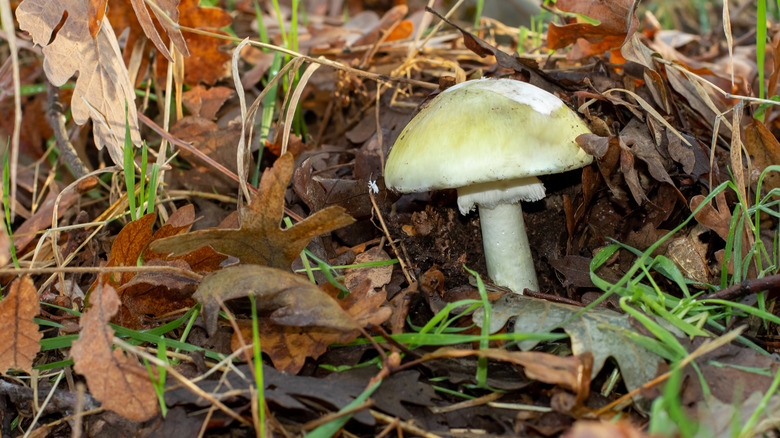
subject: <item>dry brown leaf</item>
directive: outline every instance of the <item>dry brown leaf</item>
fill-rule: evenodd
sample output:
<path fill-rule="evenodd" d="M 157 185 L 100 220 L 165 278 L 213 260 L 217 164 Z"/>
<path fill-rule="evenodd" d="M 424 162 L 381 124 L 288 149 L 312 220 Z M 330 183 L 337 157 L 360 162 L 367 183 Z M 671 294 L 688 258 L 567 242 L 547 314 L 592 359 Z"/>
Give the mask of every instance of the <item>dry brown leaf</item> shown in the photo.
<path fill-rule="evenodd" d="M 423 356 L 423 360 L 436 359 L 446 357 L 454 358 L 458 357 L 477 356 L 516 364 L 524 367 L 524 371 L 529 378 L 542 382 L 559 385 L 577 394 L 577 399 L 580 404 L 589 396 L 592 367 L 594 359 L 592 353 L 585 352 L 576 356 L 561 357 L 547 353 L 531 351 L 512 351 L 497 349 L 467 350 L 461 350 L 445 347 Z"/>
<path fill-rule="evenodd" d="M 760 121 L 751 117 L 751 124 L 745 128 L 745 133 L 744 146 L 751 159 L 751 165 L 758 173 L 763 172 L 767 166 L 780 164 L 780 143 L 767 127 Z M 768 191 L 780 187 L 780 173 L 774 171 L 768 172 L 764 180 L 765 187 L 762 190 Z"/>
<path fill-rule="evenodd" d="M 89 33 L 87 3 L 79 0 L 65 0 L 54 2 L 46 0 L 25 0 L 15 11 L 20 28 L 30 33 L 35 44 L 41 45 L 44 58 L 44 70 L 49 81 L 56 86 L 61 86 L 78 71 L 78 75 L 71 102 L 73 120 L 81 126 L 92 118 L 94 141 L 99 150 L 106 146 L 113 161 L 118 165 L 122 166 L 126 127 L 125 107 L 127 107 L 132 143 L 138 146 L 140 142 L 134 91 L 118 45 L 116 36 L 108 20 L 104 20 L 95 39 Z M 58 28 L 64 16 L 64 24 Z"/>
<path fill-rule="evenodd" d="M 233 94 L 233 89 L 218 86 L 209 88 L 199 85 L 183 93 L 183 105 L 190 111 L 193 116 L 205 118 L 210 120 L 214 118 L 221 107 Z M 252 48 L 250 45 L 244 48 Z"/>
<path fill-rule="evenodd" d="M 16 369 L 31 372 L 34 358 L 40 350 L 40 342 L 42 335 L 33 319 L 39 312 L 39 301 L 36 289 L 29 276 L 25 276 L 14 281 L 10 286 L 8 295 L 0 301 L 0 331 L 4 334 L 0 339 L 0 372 L 4 373 L 10 369 Z"/>
<path fill-rule="evenodd" d="M 218 124 L 204 117 L 186 116 L 176 122 L 170 129 L 171 134 L 186 142 L 190 142 L 192 146 L 233 173 L 237 173 L 236 155 L 241 132 L 240 123 L 233 123 L 225 127 L 219 127 Z M 192 152 L 181 150 L 181 156 L 191 162 L 199 164 L 207 164 Z M 210 168 L 211 173 L 218 176 L 223 176 L 217 171 Z M 248 164 L 250 168 L 254 169 L 254 159 Z"/>
<path fill-rule="evenodd" d="M 355 322 L 350 319 L 333 299 L 322 291 L 317 285 L 298 275 L 272 267 L 253 265 L 238 265 L 222 269 L 204 278 L 193 296 L 203 305 L 204 318 L 209 335 L 216 332 L 219 307 L 220 302 L 252 295 L 258 298 L 258 309 L 270 314 L 270 319 L 277 324 L 296 326 L 315 326 L 326 327 L 337 330 L 351 330 L 355 328 Z"/>
<path fill-rule="evenodd" d="M 172 60 L 171 54 L 156 29 L 151 17 L 143 0 L 130 0 L 137 20 L 144 33 L 154 44 L 159 53 L 171 62 Z M 157 11 L 153 8 L 155 15 L 178 51 L 184 56 L 189 56 L 189 51 L 181 31 L 177 28 L 172 26 L 167 20 L 161 19 Z M 160 0 L 154 3 L 175 23 L 179 22 L 178 0 Z"/>
<path fill-rule="evenodd" d="M 141 256 L 147 266 L 171 266 L 196 272 L 213 272 L 226 257 L 206 247 L 175 258 L 170 258 L 150 250 L 148 246 L 150 242 L 188 231 L 194 221 L 194 207 L 189 205 L 178 209 L 169 218 L 165 225 L 153 234 L 152 227 L 156 218 L 155 214 L 148 214 L 126 225 L 119 233 L 114 241 L 107 266 L 136 266 Z M 118 291 L 122 304 L 119 315 L 113 322 L 132 329 L 144 329 L 147 315 L 153 317 L 192 305 L 191 296 L 195 286 L 189 277 L 152 272 L 139 275 L 133 272 L 103 274 L 91 287 L 96 288 L 98 281 L 112 286 Z"/>
<path fill-rule="evenodd" d="M 143 421 L 157 414 L 158 408 L 158 400 L 148 372 L 135 360 L 130 358 L 120 349 L 111 349 L 114 332 L 107 323 L 116 314 L 120 304 L 119 297 L 113 287 L 106 285 L 100 287 L 92 294 L 91 307 L 82 315 L 80 324 L 81 328 L 79 339 L 73 342 L 71 352 L 74 362 L 74 370 L 85 377 L 91 394 L 102 403 L 103 407 L 133 421 Z"/>
<path fill-rule="evenodd" d="M 723 191 L 721 191 L 714 197 L 717 204 L 717 210 L 711 201 L 702 207 L 695 215 L 696 220 L 701 224 L 717 233 L 724 241 L 728 241 L 732 216 Z M 691 211 L 695 211 L 706 198 L 702 195 L 697 195 L 692 198 L 690 202 L 690 207 Z"/>
<path fill-rule="evenodd" d="M 241 228 L 237 230 L 208 229 L 159 240 L 152 243 L 151 249 L 156 252 L 180 255 L 208 246 L 221 253 L 237 257 L 242 263 L 268 266 L 288 270 L 293 261 L 308 244 L 313 237 L 353 223 L 353 218 L 344 213 L 344 209 L 337 206 L 329 207 L 313 214 L 304 220 L 282 231 L 280 226 L 283 216 L 285 190 L 292 174 L 294 162 L 293 156 L 289 153 L 280 157 L 272 168 L 264 173 L 257 193 L 250 204 L 240 212 Z"/>
<path fill-rule="evenodd" d="M 615 422 L 589 421 L 584 420 L 580 420 L 574 423 L 572 428 L 561 436 L 561 438 L 650 438 L 651 436 L 643 433 L 641 429 L 627 421 L 623 420 L 619 420 Z"/>
<path fill-rule="evenodd" d="M 259 332 L 259 339 L 262 351 L 270 357 L 275 368 L 295 374 L 302 368 L 307 357 L 317 358 L 326 352 L 330 344 L 351 342 L 360 335 L 359 330 L 337 330 L 332 328 L 317 326 L 303 328 L 295 326 L 277 324 L 273 321 L 262 320 L 262 328 Z M 386 301 L 386 295 L 384 291 L 373 292 L 368 279 L 353 290 L 346 298 L 336 301 L 360 326 L 380 325 L 390 317 L 392 310 L 388 307 L 381 307 Z M 239 325 L 244 342 L 250 344 L 252 337 L 251 320 L 240 320 Z M 231 342 L 232 350 L 236 350 L 242 346 L 235 333 Z M 341 291 L 335 290 L 326 290 L 327 294 L 334 298 Z"/>
<path fill-rule="evenodd" d="M 95 38 L 97 35 L 104 19 L 108 0 L 87 0 L 88 18 L 88 25 L 91 37 Z"/>
<path fill-rule="evenodd" d="M 112 245 L 111 252 L 106 267 L 123 266 L 136 266 L 140 255 L 148 243 L 152 235 L 152 226 L 156 219 L 156 213 L 150 213 L 134 221 L 127 224 L 118 234 Z M 132 277 L 136 275 L 134 272 L 126 272 L 122 273 L 108 273 L 104 274 L 93 283 L 93 288 L 100 282 L 114 287 L 118 287 L 128 282 Z"/>
<path fill-rule="evenodd" d="M 369 281 L 372 289 L 379 289 L 390 283 L 393 269 L 393 265 L 382 265 L 378 266 L 355 268 L 350 268 L 345 270 L 345 287 L 350 290 L 357 288 L 360 284 L 367 280 Z M 357 255 L 353 263 L 358 264 L 390 260 L 389 256 L 380 245 Z"/>
<path fill-rule="evenodd" d="M 32 216 L 27 219 L 15 230 L 13 240 L 17 253 L 21 254 L 29 244 L 35 240 L 39 236 L 38 232 L 51 227 L 54 210 L 57 206 L 57 218 L 62 218 L 70 206 L 74 204 L 79 198 L 79 193 L 74 190 L 68 190 L 64 193 L 60 192 L 62 185 L 56 181 L 50 185 L 50 190 L 47 194 L 45 199 Z M 59 196 L 59 204 L 57 201 Z"/>
<path fill-rule="evenodd" d="M 230 52 L 219 49 L 226 44 L 224 40 L 210 36 L 188 32 L 184 38 L 190 54 L 184 61 L 184 83 L 190 85 L 201 83 L 212 85 L 230 73 Z M 178 6 L 180 25 L 204 30 L 223 35 L 228 34 L 218 29 L 228 26 L 232 23 L 232 17 L 227 11 L 214 7 L 205 7 L 199 6 L 199 0 L 182 0 Z M 157 66 L 156 73 L 158 77 L 165 77 L 167 70 L 167 61 L 160 55 L 157 60 Z"/>
<path fill-rule="evenodd" d="M 625 40 L 636 32 L 639 23 L 634 10 L 636 2 L 629 0 L 599 0 L 595 1 L 585 0 L 558 0 L 555 5 L 559 10 L 580 14 L 599 21 L 598 25 L 587 23 L 577 23 L 564 25 L 550 24 L 547 36 L 548 44 L 551 49 L 565 48 L 579 39 L 584 40 L 588 43 L 581 46 L 582 55 L 587 56 L 618 48 L 623 44 Z"/>

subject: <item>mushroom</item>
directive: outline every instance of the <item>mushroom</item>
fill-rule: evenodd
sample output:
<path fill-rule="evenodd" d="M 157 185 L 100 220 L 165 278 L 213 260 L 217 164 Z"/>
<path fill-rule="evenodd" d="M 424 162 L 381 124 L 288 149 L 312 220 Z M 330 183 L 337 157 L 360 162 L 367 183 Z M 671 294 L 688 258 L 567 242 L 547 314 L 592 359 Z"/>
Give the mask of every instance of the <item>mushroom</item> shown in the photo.
<path fill-rule="evenodd" d="M 442 92 L 417 114 L 402 131 L 389 154 L 385 168 L 385 181 L 387 186 L 400 192 L 416 192 L 449 188 L 457 188 L 459 211 L 465 215 L 478 206 L 488 274 L 497 285 L 504 286 L 519 294 L 526 288 L 538 291 L 538 283 L 526 233 L 520 201 L 537 201 L 545 196 L 544 186 L 536 176 L 563 172 L 589 165 L 594 158 L 578 146 L 574 139 L 579 135 L 590 132 L 582 120 L 557 97 L 528 83 L 507 79 L 483 79 L 464 82 Z"/>

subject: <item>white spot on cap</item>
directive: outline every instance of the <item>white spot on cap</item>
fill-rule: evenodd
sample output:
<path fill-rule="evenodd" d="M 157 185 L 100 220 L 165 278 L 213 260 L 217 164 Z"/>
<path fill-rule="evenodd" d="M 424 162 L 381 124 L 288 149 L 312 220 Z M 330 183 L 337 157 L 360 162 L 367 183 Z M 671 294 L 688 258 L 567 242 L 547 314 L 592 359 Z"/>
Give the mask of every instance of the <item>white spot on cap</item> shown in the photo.
<path fill-rule="evenodd" d="M 548 92 L 525 82 L 509 79 L 480 79 L 478 80 L 466 81 L 444 90 L 441 94 L 447 93 L 462 88 L 477 88 L 493 92 L 516 102 L 527 105 L 537 112 L 543 114 L 548 115 L 563 106 L 563 102 L 559 98 Z"/>

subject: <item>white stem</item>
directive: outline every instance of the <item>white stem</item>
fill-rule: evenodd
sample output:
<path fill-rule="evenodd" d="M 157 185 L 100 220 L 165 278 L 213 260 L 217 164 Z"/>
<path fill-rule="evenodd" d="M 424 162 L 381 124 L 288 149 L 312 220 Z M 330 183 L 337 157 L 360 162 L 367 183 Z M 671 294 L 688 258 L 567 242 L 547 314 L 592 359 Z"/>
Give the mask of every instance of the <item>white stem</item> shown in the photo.
<path fill-rule="evenodd" d="M 484 250 L 486 258 L 488 273 L 492 280 L 498 285 L 507 287 L 516 293 L 522 294 L 525 287 L 535 291 L 539 290 L 537 279 L 525 228 L 522 210 L 520 202 L 508 204 L 501 204 L 491 208 L 487 208 L 480 205 L 479 210 Z"/>

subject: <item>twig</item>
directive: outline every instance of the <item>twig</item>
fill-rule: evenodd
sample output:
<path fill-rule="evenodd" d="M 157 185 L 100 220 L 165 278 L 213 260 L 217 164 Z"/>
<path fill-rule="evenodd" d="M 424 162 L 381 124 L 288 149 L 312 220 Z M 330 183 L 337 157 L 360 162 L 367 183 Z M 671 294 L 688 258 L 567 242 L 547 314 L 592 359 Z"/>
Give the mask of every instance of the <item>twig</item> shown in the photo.
<path fill-rule="evenodd" d="M 191 271 L 171 266 L 116 266 L 112 267 L 64 267 L 42 268 L 8 268 L 0 269 L 0 275 L 48 274 L 63 273 L 98 273 L 129 272 L 133 273 L 140 272 L 156 272 L 167 273 L 184 276 L 197 281 L 201 280 L 203 276 Z"/>
<path fill-rule="evenodd" d="M 400 421 L 399 424 L 402 430 L 406 431 L 407 433 L 420 436 L 424 438 L 441 438 L 440 436 L 429 432 L 414 425 L 409 422 L 405 421 Z M 370 410 L 371 415 L 376 419 L 382 422 L 389 424 L 394 422 L 396 418 L 384 414 L 380 412 L 374 410 Z"/>
<path fill-rule="evenodd" d="M 370 399 L 362 403 L 349 409 L 325 415 L 315 420 L 310 421 L 302 426 L 302 430 L 306 431 L 315 429 L 317 427 L 346 416 L 350 416 L 358 412 L 371 407 L 374 405 L 374 401 Z"/>
<path fill-rule="evenodd" d="M 46 81 L 48 104 L 48 110 L 46 114 L 47 120 L 55 135 L 56 142 L 65 161 L 77 179 L 89 174 L 89 170 L 81 160 L 70 140 L 66 128 L 66 120 L 63 111 L 62 104 L 59 99 L 59 89 L 55 87 L 48 81 Z"/>
<path fill-rule="evenodd" d="M 369 188 L 369 195 L 372 205 L 383 230 L 388 239 L 388 242 L 396 255 L 405 277 L 407 281 L 410 285 L 414 283 L 412 275 L 408 271 L 408 269 L 395 245 L 374 198 L 373 193 L 371 188 Z"/>
<path fill-rule="evenodd" d="M 776 274 L 758 279 L 750 279 L 710 294 L 703 294 L 696 300 L 713 299 L 732 300 L 770 289 L 780 287 L 780 274 Z"/>
<path fill-rule="evenodd" d="M 43 406 L 41 412 L 46 415 L 76 410 L 78 403 L 78 395 L 65 389 L 55 389 L 51 398 L 47 404 Z M 32 388 L 8 382 L 4 380 L 0 380 L 0 394 L 6 396 L 14 405 L 22 405 L 33 402 L 35 395 Z M 91 395 L 85 394 L 83 403 L 84 407 L 89 410 L 97 408 L 99 404 Z M 48 392 L 46 388 L 38 388 L 38 397 L 45 398 Z"/>
<path fill-rule="evenodd" d="M 526 288 L 523 294 L 528 297 L 536 298 L 548 301 L 580 307 L 585 307 L 584 303 L 555 295 L 543 293 L 531 290 Z"/>

